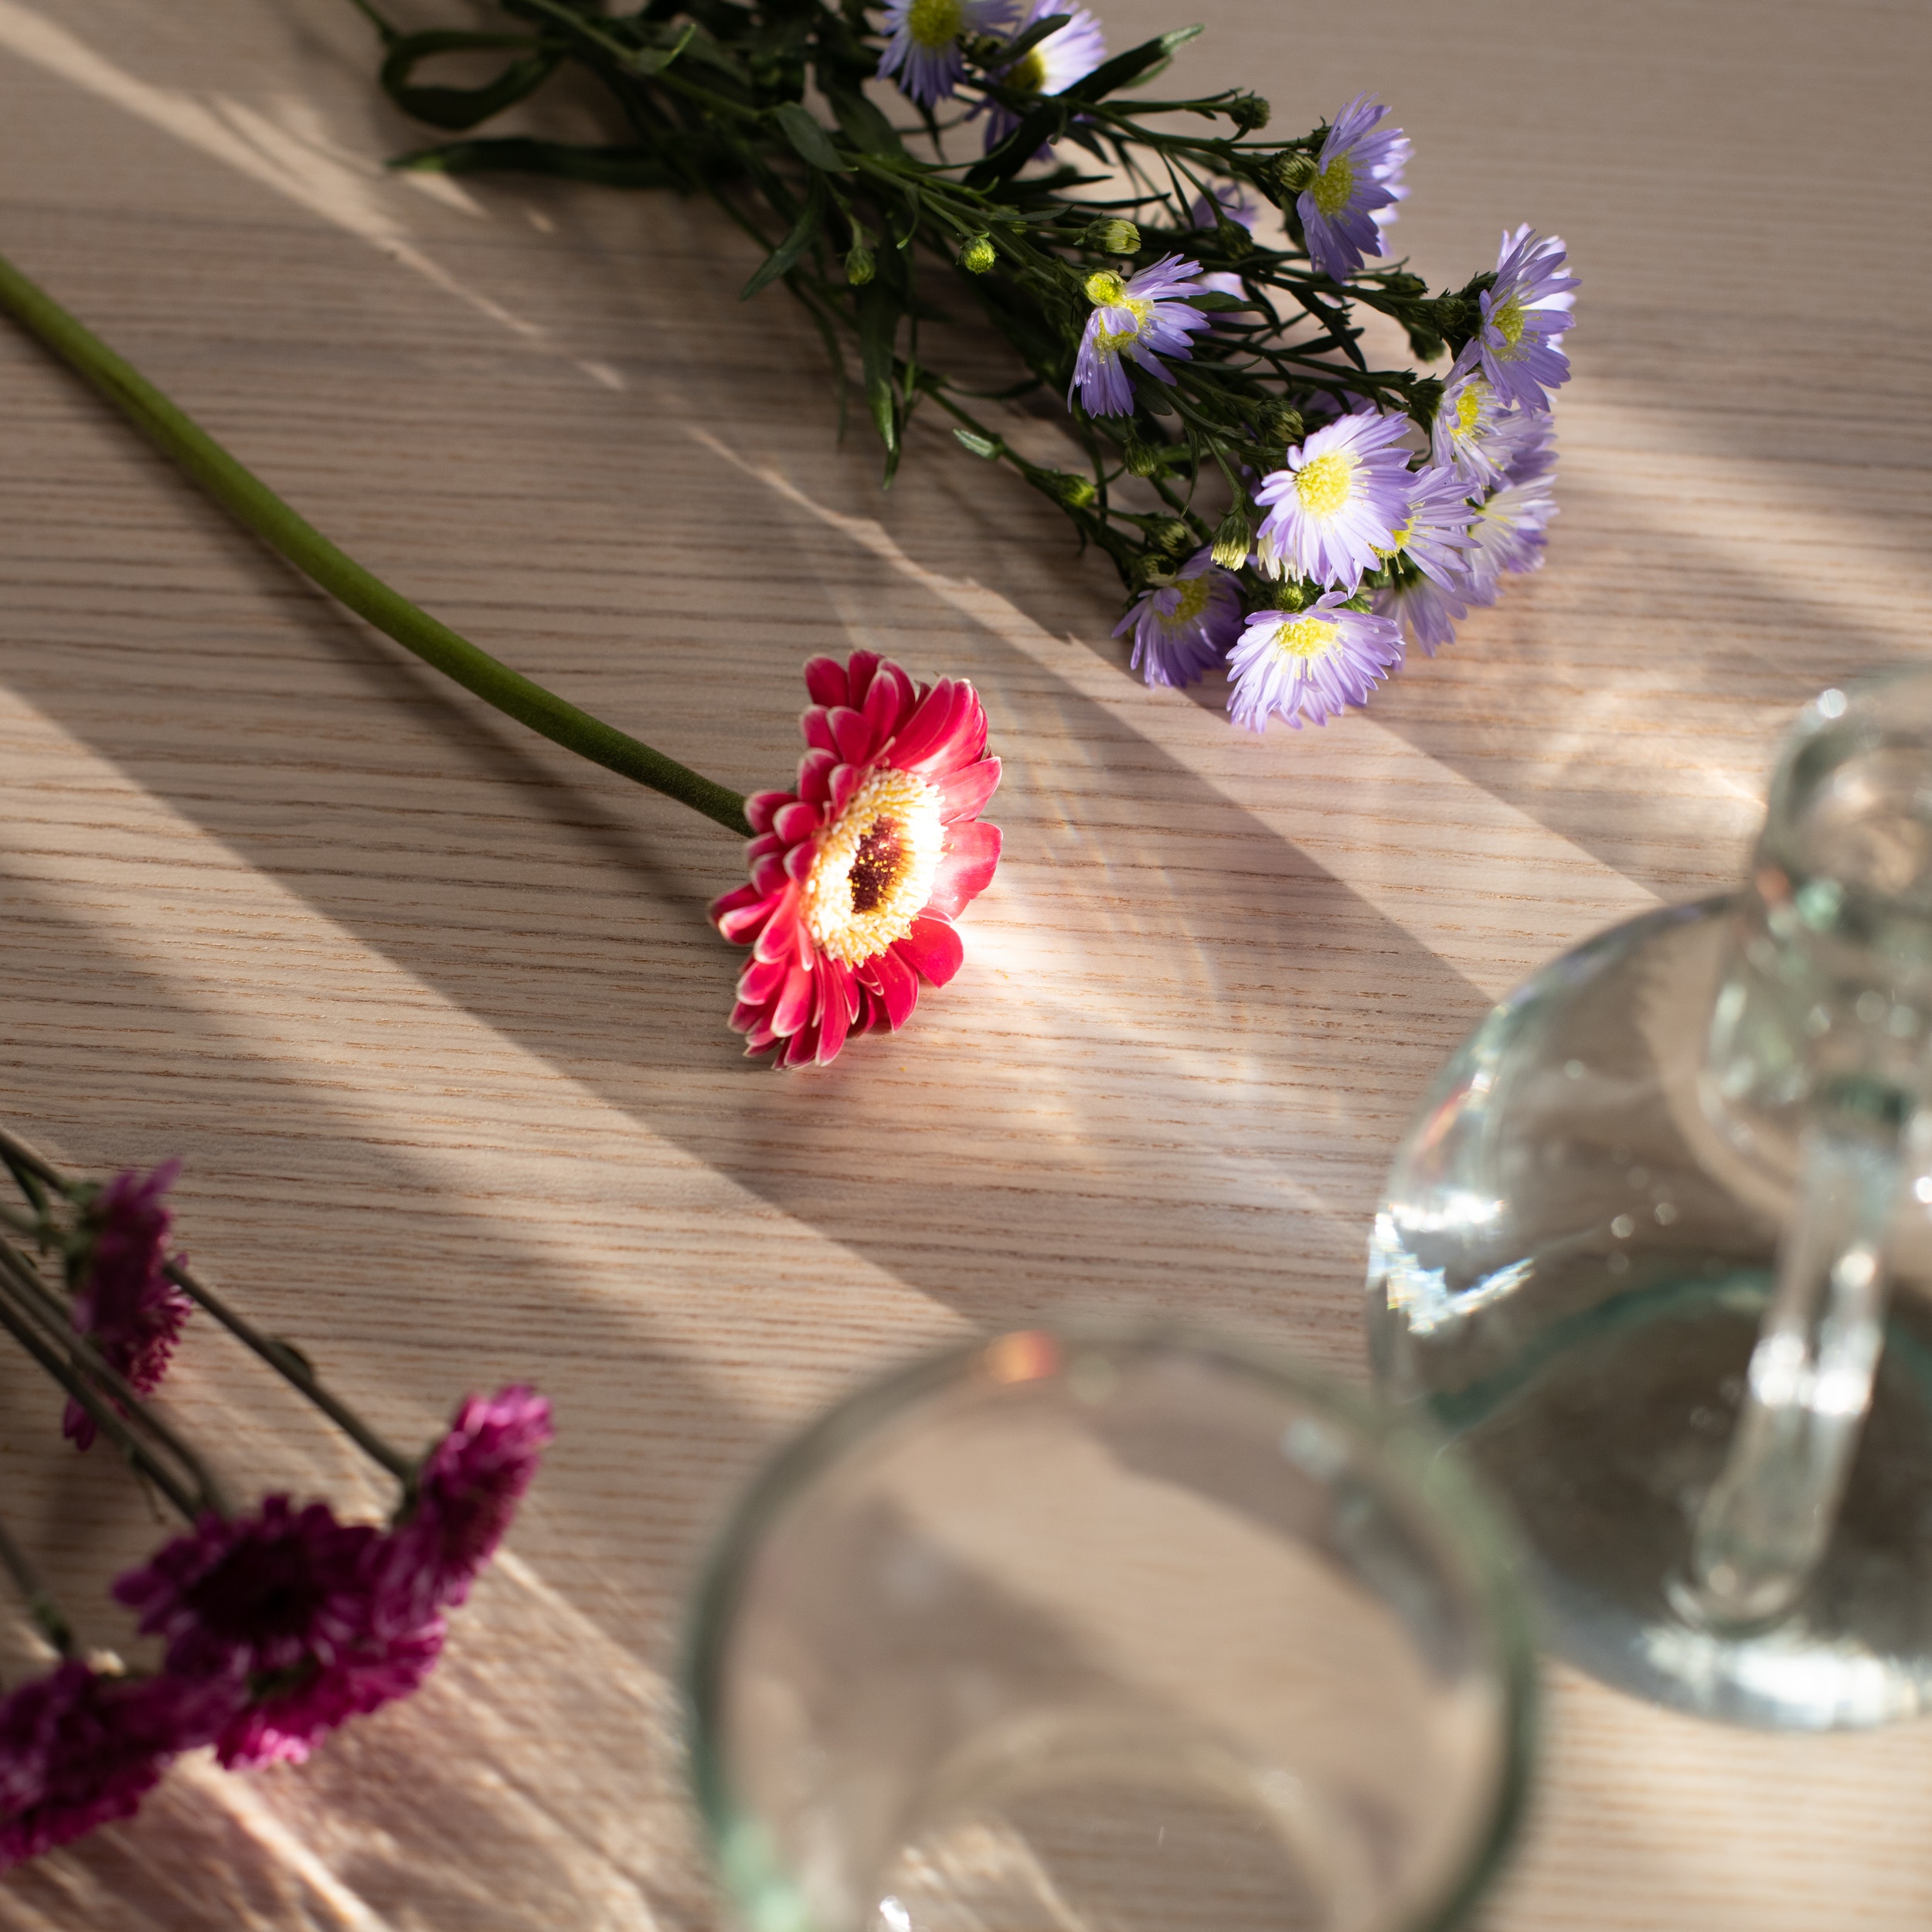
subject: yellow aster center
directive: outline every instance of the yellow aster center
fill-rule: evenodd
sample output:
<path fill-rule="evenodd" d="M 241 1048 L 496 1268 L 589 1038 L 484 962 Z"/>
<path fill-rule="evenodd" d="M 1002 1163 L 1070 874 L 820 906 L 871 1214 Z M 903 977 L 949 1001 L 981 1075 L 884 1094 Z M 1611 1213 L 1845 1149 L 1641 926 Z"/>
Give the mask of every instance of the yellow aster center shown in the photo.
<path fill-rule="evenodd" d="M 1104 355 L 1117 355 L 1122 349 L 1136 342 L 1153 315 L 1153 303 L 1130 294 L 1122 277 L 1114 271 L 1102 270 L 1090 275 L 1084 284 L 1085 291 L 1097 308 L 1124 310 L 1131 318 L 1128 328 L 1121 330 L 1098 329 L 1094 338 L 1096 348 Z"/>
<path fill-rule="evenodd" d="M 1413 519 L 1393 531 L 1388 548 L 1375 547 L 1375 555 L 1385 561 L 1394 556 L 1404 549 L 1413 531 Z"/>
<path fill-rule="evenodd" d="M 1005 85 L 1018 94 L 1037 94 L 1043 90 L 1047 77 L 1047 70 L 1042 50 L 1036 46 L 1013 66 L 1003 77 Z"/>
<path fill-rule="evenodd" d="M 944 842 L 940 794 L 921 778 L 897 770 L 880 768 L 867 777 L 837 818 L 819 835 L 817 853 L 803 889 L 803 913 L 808 932 L 821 951 L 850 965 L 862 964 L 907 935 L 931 894 Z"/>
<path fill-rule="evenodd" d="M 1178 580 L 1172 587 L 1175 600 L 1167 621 L 1171 623 L 1192 622 L 1199 617 L 1207 607 L 1211 591 L 1211 580 L 1205 572 L 1196 577 Z"/>
<path fill-rule="evenodd" d="M 1339 627 L 1334 621 L 1321 617 L 1303 616 L 1288 618 L 1277 631 L 1273 647 L 1277 656 L 1284 659 L 1308 661 L 1324 655 L 1336 646 Z"/>
<path fill-rule="evenodd" d="M 1492 311 L 1489 320 L 1492 325 L 1499 332 L 1508 345 L 1513 349 L 1520 345 L 1525 326 L 1525 312 L 1520 300 L 1513 297 Z"/>
<path fill-rule="evenodd" d="M 958 37 L 964 25 L 963 0 L 913 0 L 907 16 L 907 26 L 911 39 L 922 47 L 935 50 L 944 49 Z"/>
<path fill-rule="evenodd" d="M 1353 458 L 1342 451 L 1331 451 L 1308 461 L 1295 474 L 1295 490 L 1302 509 L 1311 517 L 1324 519 L 1333 517 L 1349 502 L 1352 492 Z"/>
<path fill-rule="evenodd" d="M 1480 413 L 1489 395 L 1489 386 L 1485 379 L 1476 378 L 1470 382 L 1458 400 L 1454 434 L 1458 439 L 1466 439 L 1475 433 Z"/>
<path fill-rule="evenodd" d="M 1345 154 L 1335 156 L 1315 178 L 1308 187 L 1318 209 L 1325 217 L 1332 218 L 1347 205 L 1355 182 L 1352 158 Z"/>

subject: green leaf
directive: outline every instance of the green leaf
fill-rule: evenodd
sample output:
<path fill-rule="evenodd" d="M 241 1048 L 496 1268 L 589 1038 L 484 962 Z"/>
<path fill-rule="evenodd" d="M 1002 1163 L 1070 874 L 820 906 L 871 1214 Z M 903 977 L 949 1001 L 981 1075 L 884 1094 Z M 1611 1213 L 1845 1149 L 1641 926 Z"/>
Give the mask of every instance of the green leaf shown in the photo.
<path fill-rule="evenodd" d="M 1166 62 L 1175 49 L 1199 35 L 1205 29 L 1197 25 L 1168 32 L 1114 57 L 1063 91 L 1062 98 L 1094 102 L 1148 74 L 1157 64 Z"/>
<path fill-rule="evenodd" d="M 791 271 L 814 239 L 822 220 L 826 198 L 823 176 L 814 174 L 804 204 L 791 230 L 751 277 L 741 293 L 741 300 L 749 301 L 774 281 Z"/>
<path fill-rule="evenodd" d="M 1069 111 L 1063 104 L 1071 93 L 1070 90 L 1060 96 L 1051 97 L 1026 114 L 1009 137 L 969 172 L 964 179 L 968 187 L 981 190 L 1012 178 L 1030 161 L 1043 144 L 1063 132 Z"/>
<path fill-rule="evenodd" d="M 1247 299 L 1219 291 L 1205 291 L 1189 295 L 1184 298 L 1193 306 L 1205 311 L 1216 312 L 1256 309 L 1259 305 Z"/>
<path fill-rule="evenodd" d="M 633 56 L 629 63 L 631 70 L 647 78 L 654 77 L 666 70 L 691 43 L 698 30 L 696 22 L 688 22 L 677 40 L 669 47 L 645 49 Z"/>
<path fill-rule="evenodd" d="M 903 141 L 883 111 L 862 95 L 841 90 L 831 96 L 831 103 L 842 131 L 852 144 L 865 153 L 886 158 L 904 154 Z"/>
<path fill-rule="evenodd" d="M 825 128 L 810 112 L 797 102 L 784 102 L 773 111 L 775 118 L 798 154 L 815 168 L 828 172 L 851 172 L 853 165 L 839 155 Z"/>
<path fill-rule="evenodd" d="M 617 187 L 666 187 L 682 185 L 681 179 L 665 162 L 648 150 L 635 148 L 583 146 L 520 136 L 472 138 L 444 144 L 396 158 L 388 165 L 396 170 L 452 173 L 511 172 L 551 176 Z"/>
<path fill-rule="evenodd" d="M 990 460 L 996 457 L 1001 450 L 998 440 L 960 427 L 955 427 L 954 433 L 957 440 L 970 452 L 983 458 Z"/>
<path fill-rule="evenodd" d="M 897 405 L 893 384 L 894 342 L 902 309 L 900 295 L 881 278 L 859 291 L 858 304 L 862 378 L 868 406 L 876 427 L 891 457 L 896 457 L 899 445 Z"/>
<path fill-rule="evenodd" d="M 526 97 L 549 79 L 563 58 L 532 36 L 440 29 L 403 36 L 392 44 L 380 69 L 379 82 L 386 93 L 406 113 L 431 125 L 457 131 L 471 128 Z M 411 78 L 419 63 L 444 54 L 513 49 L 526 50 L 520 57 L 511 60 L 493 81 L 467 88 L 414 84 Z"/>
<path fill-rule="evenodd" d="M 1068 24 L 1073 17 L 1070 14 L 1053 13 L 1036 22 L 1009 45 L 1002 47 L 994 60 L 998 70 L 1005 70 L 1015 64 L 1043 40 Z"/>

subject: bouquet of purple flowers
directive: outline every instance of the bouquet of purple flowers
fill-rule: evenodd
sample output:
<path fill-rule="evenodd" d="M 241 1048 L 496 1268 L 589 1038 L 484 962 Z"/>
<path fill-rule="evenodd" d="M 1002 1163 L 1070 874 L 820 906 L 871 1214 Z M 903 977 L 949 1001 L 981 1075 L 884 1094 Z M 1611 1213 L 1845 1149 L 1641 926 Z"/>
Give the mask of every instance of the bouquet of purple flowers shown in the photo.
<path fill-rule="evenodd" d="M 548 1403 L 523 1386 L 464 1401 L 447 1431 L 419 1458 L 393 1450 L 321 1383 L 298 1349 L 262 1333 L 192 1276 L 170 1247 L 166 1192 L 179 1164 L 97 1183 L 68 1179 L 19 1139 L 0 1131 L 0 1157 L 22 1199 L 0 1209 L 0 1325 L 66 1393 L 63 1434 L 81 1451 L 104 1438 L 185 1527 L 113 1586 L 113 1597 L 162 1647 L 158 1668 L 131 1672 L 109 1652 L 86 1651 L 18 1539 L 0 1520 L 0 1558 L 52 1655 L 45 1674 L 0 1691 L 0 1870 L 134 1811 L 175 1754 L 207 1745 L 228 1767 L 302 1759 L 325 1732 L 417 1689 L 439 1656 L 447 1609 L 461 1604 L 501 1540 L 552 1434 Z M 341 1521 L 328 1503 L 272 1494 L 246 1506 L 233 1499 L 199 1449 L 151 1403 L 187 1321 L 199 1307 L 328 1416 L 397 1481 L 399 1500 L 386 1526 Z"/>
<path fill-rule="evenodd" d="M 1113 560 L 1128 590 L 1134 665 L 1151 685 L 1184 685 L 1225 665 L 1234 723 L 1320 722 L 1365 700 L 1412 643 L 1432 655 L 1509 573 L 1537 567 L 1555 506 L 1549 393 L 1566 380 L 1574 288 L 1560 240 L 1505 233 L 1495 265 L 1440 293 L 1385 257 L 1412 145 L 1384 105 L 1362 93 L 1308 134 L 1268 138 L 1269 104 L 1245 88 L 1174 100 L 1138 97 L 1199 28 L 1168 33 L 1109 58 L 1102 22 L 1067 0 L 658 0 L 612 14 L 597 0 L 499 0 L 502 24 L 403 32 L 371 0 L 353 0 L 382 37 L 381 85 L 402 111 L 461 138 L 402 157 L 398 167 L 459 172 L 509 170 L 708 195 L 767 252 L 743 295 L 781 281 L 810 314 L 825 342 L 842 420 L 855 375 L 893 478 L 914 417 L 937 411 L 968 451 L 1011 468 Z M 1060 415 L 1080 461 L 1065 468 L 1035 463 L 975 412 L 975 390 L 944 368 L 923 325 L 971 311 L 1005 342 L 1015 379 L 995 395 Z M 612 139 L 600 145 L 469 132 L 570 73 L 592 80 L 611 104 Z M 1419 361 L 1451 357 L 1445 374 L 1370 366 L 1356 306 L 1398 324 Z M 444 58 L 488 53 L 505 63 L 494 80 L 466 88 L 423 80 Z"/>

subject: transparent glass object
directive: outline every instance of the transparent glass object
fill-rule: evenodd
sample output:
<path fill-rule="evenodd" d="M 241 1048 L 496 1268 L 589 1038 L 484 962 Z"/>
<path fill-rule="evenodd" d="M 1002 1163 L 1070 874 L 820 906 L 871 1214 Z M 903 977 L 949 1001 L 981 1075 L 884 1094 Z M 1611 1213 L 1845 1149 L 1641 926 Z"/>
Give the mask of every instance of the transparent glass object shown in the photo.
<path fill-rule="evenodd" d="M 1929 1238 L 1926 1049 L 1932 1009 L 1932 675 L 1914 670 L 1820 696 L 1786 740 L 1748 877 L 1736 895 L 1656 913 L 1612 930 L 1543 970 L 1494 1011 L 1444 1069 L 1396 1160 L 1372 1242 L 1367 1307 L 1372 1357 L 1384 1393 L 1425 1409 L 1514 1504 L 1560 1649 L 1606 1681 L 1682 1708 L 1736 1722 L 1804 1729 L 1872 1725 L 1932 1708 L 1932 1242 Z"/>
<path fill-rule="evenodd" d="M 750 1932 L 1414 1932 L 1455 1924 L 1492 1872 L 1513 1825 L 1525 1779 L 1533 1668 L 1496 1522 L 1439 1445 L 1307 1372 L 1196 1333 L 1125 1328 L 1012 1332 L 920 1364 L 847 1402 L 784 1452 L 741 1504 L 696 1602 L 687 1676 L 693 1774 L 723 1884 Z"/>

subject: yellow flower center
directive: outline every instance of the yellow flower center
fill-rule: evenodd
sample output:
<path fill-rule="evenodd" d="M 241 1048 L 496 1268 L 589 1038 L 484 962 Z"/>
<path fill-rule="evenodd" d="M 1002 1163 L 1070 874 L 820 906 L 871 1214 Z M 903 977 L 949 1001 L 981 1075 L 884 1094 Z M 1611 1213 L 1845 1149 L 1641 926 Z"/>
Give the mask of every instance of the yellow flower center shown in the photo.
<path fill-rule="evenodd" d="M 1374 547 L 1376 556 L 1386 561 L 1400 553 L 1405 547 L 1413 529 L 1413 519 L 1393 531 L 1388 548 Z"/>
<path fill-rule="evenodd" d="M 937 50 L 946 48 L 959 36 L 964 24 L 964 9 L 961 0 L 913 0 L 907 17 L 907 27 L 912 39 L 923 48 Z"/>
<path fill-rule="evenodd" d="M 901 771 L 880 768 L 866 778 L 832 824 L 820 834 L 815 860 L 803 889 L 803 912 L 808 932 L 820 950 L 849 965 L 862 964 L 907 935 L 931 894 L 944 842 L 940 794 L 920 778 Z"/>
<path fill-rule="evenodd" d="M 1335 156 L 1315 177 L 1309 187 L 1318 209 L 1325 217 L 1332 218 L 1347 205 L 1355 182 L 1352 158 L 1345 154 Z"/>
<path fill-rule="evenodd" d="M 1524 332 L 1525 315 L 1522 302 L 1514 296 L 1493 311 L 1489 318 L 1491 325 L 1500 332 L 1507 345 L 1512 349 L 1519 345 Z"/>
<path fill-rule="evenodd" d="M 1289 617 L 1277 631 L 1273 647 L 1277 656 L 1285 659 L 1310 660 L 1324 655 L 1335 648 L 1339 627 L 1333 620 L 1311 616 Z"/>
<path fill-rule="evenodd" d="M 1205 572 L 1196 577 L 1178 580 L 1172 588 L 1175 594 L 1174 606 L 1167 621 L 1171 623 L 1191 622 L 1199 617 L 1209 604 L 1212 581 Z"/>
<path fill-rule="evenodd" d="M 1348 503 L 1352 491 L 1353 459 L 1342 451 L 1330 451 L 1307 462 L 1295 473 L 1295 488 L 1302 509 L 1311 516 L 1323 519 L 1332 517 Z"/>
<path fill-rule="evenodd" d="M 1471 379 L 1458 400 L 1454 434 L 1457 439 L 1466 439 L 1475 433 L 1481 410 L 1488 397 L 1491 387 L 1485 379 L 1478 377 Z"/>
<path fill-rule="evenodd" d="M 1130 294 L 1122 277 L 1114 271 L 1103 270 L 1090 275 L 1084 285 L 1086 293 L 1097 308 L 1124 309 L 1131 318 L 1129 327 L 1123 330 L 1099 330 L 1094 337 L 1095 345 L 1103 354 L 1117 355 L 1121 349 L 1136 342 L 1153 315 L 1153 303 Z"/>
<path fill-rule="evenodd" d="M 1047 77 L 1046 65 L 1041 49 L 1037 46 L 1026 54 L 1006 73 L 1003 83 L 1015 92 L 1024 94 L 1038 94 L 1043 90 Z"/>

